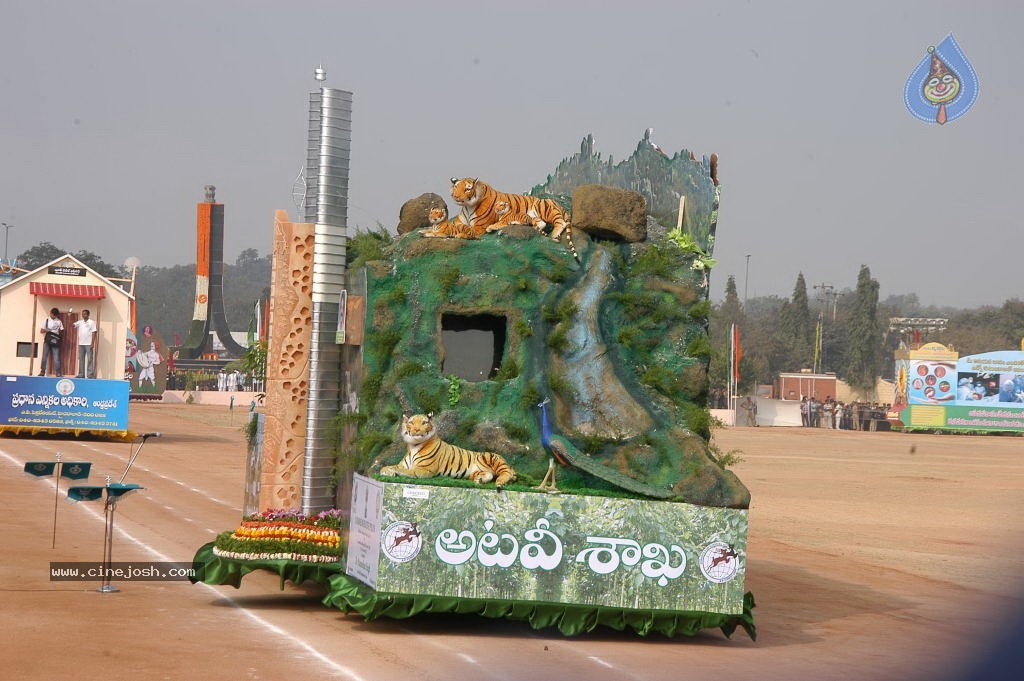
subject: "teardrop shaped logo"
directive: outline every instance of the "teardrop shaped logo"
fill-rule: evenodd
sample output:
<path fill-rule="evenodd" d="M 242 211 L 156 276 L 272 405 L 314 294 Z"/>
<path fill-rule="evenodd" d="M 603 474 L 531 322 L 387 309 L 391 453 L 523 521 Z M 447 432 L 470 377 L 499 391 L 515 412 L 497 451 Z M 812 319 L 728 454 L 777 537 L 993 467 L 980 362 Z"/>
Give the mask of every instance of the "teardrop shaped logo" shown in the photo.
<path fill-rule="evenodd" d="M 978 93 L 978 80 L 974 69 L 953 37 L 951 32 L 938 46 L 928 47 L 928 53 L 919 63 L 906 82 L 904 96 L 906 106 L 912 115 L 925 122 L 943 125 L 962 116 L 976 101 Z"/>

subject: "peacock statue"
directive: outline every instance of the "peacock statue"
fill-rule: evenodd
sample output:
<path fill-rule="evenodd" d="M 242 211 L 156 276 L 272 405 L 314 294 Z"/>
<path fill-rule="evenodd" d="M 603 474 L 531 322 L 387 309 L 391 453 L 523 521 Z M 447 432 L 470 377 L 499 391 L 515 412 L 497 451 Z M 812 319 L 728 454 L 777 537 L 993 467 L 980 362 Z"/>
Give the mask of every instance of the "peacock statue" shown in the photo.
<path fill-rule="evenodd" d="M 550 399 L 546 397 L 538 406 L 541 411 L 541 440 L 543 447 L 549 452 L 549 468 L 537 489 L 551 493 L 560 493 L 557 484 L 557 465 L 574 467 L 630 492 L 661 499 L 671 498 L 673 494 L 671 490 L 657 488 L 635 479 L 600 463 L 584 453 L 580 452 L 565 438 L 552 432 L 547 410 Z"/>

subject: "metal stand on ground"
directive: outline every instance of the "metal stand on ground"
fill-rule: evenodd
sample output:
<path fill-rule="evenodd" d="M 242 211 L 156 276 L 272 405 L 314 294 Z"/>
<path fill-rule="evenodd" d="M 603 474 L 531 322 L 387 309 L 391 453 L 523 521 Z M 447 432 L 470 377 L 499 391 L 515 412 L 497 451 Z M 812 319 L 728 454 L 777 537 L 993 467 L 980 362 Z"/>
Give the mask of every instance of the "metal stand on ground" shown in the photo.
<path fill-rule="evenodd" d="M 56 479 L 55 486 L 55 499 L 53 519 L 53 526 L 51 548 L 55 548 L 56 540 L 58 504 L 61 477 L 67 477 L 76 480 L 88 478 L 91 467 L 91 462 L 83 462 L 63 461 L 61 453 L 56 453 L 54 462 L 38 461 L 29 461 L 24 464 L 24 472 L 28 475 L 35 477 L 47 477 L 55 475 Z"/>
<path fill-rule="evenodd" d="M 105 531 L 103 543 L 103 559 L 102 563 L 103 577 L 102 584 L 97 590 L 102 593 L 119 592 L 118 588 L 111 583 L 112 559 L 112 548 L 114 517 L 116 506 L 116 498 L 110 497 L 109 490 L 112 476 L 107 476 L 106 485 L 107 489 L 104 503 Z"/>
<path fill-rule="evenodd" d="M 56 463 L 56 468 L 55 498 L 54 509 L 53 526 L 52 543 L 51 548 L 55 548 L 57 520 L 57 511 L 59 494 L 61 471 L 61 458 L 63 456 L 59 453 L 55 453 Z"/>
<path fill-rule="evenodd" d="M 125 493 L 134 489 L 139 489 L 139 485 L 125 485 L 123 482 L 148 438 L 153 437 L 160 437 L 160 433 L 148 433 L 140 436 L 140 441 L 138 446 L 130 456 L 124 472 L 117 483 L 111 483 L 111 476 L 107 477 L 104 506 L 105 514 L 105 527 L 103 565 L 103 580 L 101 586 L 96 590 L 102 593 L 112 593 L 119 592 L 118 588 L 111 583 L 112 563 L 112 546 L 114 530 L 114 517 L 118 499 Z"/>

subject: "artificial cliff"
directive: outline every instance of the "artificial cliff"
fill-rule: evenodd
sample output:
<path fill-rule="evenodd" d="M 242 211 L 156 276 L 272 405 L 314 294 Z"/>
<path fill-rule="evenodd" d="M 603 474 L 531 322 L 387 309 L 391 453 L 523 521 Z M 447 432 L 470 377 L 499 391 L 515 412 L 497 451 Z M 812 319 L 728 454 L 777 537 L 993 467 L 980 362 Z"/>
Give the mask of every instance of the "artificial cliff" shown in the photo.
<path fill-rule="evenodd" d="M 578 154 L 566 160 L 534 193 L 555 196 L 572 209 L 573 240 L 581 262 L 577 262 L 564 242 L 556 242 L 529 227 L 515 226 L 479 239 L 427 239 L 416 231 L 424 207 L 446 200 L 430 194 L 406 204 L 400 236 L 383 250 L 383 257 L 367 263 L 366 333 L 358 414 L 340 415 L 339 420 L 358 423 L 358 434 L 339 453 L 339 469 L 376 470 L 396 461 L 406 453 L 396 430 L 403 414 L 433 412 L 443 439 L 464 448 L 501 453 L 520 474 L 512 489 L 528 490 L 542 479 L 549 463 L 541 441 L 539 402 L 551 398 L 551 427 L 588 465 L 560 469 L 558 479 L 562 493 L 630 494 L 710 506 L 746 508 L 750 495 L 737 477 L 720 465 L 708 444 L 710 426 L 706 403 L 709 354 L 707 274 L 711 261 L 718 197 L 714 163 L 683 153 L 668 158 L 645 137 L 631 157 L 618 165 L 600 160 L 588 136 Z M 481 331 L 489 361 L 476 381 L 452 375 L 451 359 L 464 352 L 458 330 Z M 685 197 L 682 229 L 675 229 L 680 197 Z"/>

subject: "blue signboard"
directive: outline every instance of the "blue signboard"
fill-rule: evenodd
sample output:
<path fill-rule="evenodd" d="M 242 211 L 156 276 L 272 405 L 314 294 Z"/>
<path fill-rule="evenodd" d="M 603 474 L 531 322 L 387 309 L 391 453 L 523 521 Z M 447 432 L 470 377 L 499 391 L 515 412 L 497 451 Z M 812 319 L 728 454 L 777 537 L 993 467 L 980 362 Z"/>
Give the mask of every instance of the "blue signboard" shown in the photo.
<path fill-rule="evenodd" d="M 70 430 L 99 430 L 126 431 L 128 422 L 129 382 L 121 380 L 81 379 L 66 377 L 0 376 L 0 426 L 13 426 L 31 428 L 48 428 Z"/>

